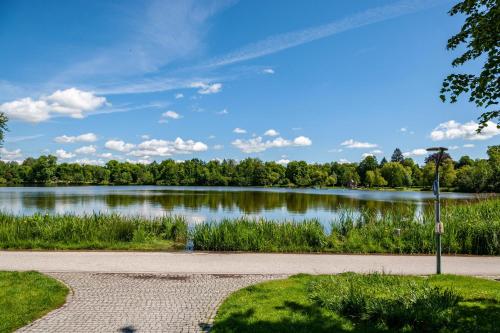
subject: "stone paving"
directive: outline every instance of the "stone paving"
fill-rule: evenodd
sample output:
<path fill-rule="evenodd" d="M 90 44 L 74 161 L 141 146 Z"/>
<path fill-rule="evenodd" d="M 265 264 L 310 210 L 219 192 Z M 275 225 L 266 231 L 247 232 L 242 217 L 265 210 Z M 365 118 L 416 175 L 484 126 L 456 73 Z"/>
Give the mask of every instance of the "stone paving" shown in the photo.
<path fill-rule="evenodd" d="M 285 275 L 184 274 L 176 275 L 165 274 L 87 273 L 68 272 L 66 273 L 47 273 L 71 286 L 72 291 L 65 305 L 27 326 L 22 328 L 17 332 L 123 332 L 127 333 L 138 332 L 207 332 L 210 327 L 218 306 L 231 292 L 252 284 L 272 279 L 285 278 Z"/>

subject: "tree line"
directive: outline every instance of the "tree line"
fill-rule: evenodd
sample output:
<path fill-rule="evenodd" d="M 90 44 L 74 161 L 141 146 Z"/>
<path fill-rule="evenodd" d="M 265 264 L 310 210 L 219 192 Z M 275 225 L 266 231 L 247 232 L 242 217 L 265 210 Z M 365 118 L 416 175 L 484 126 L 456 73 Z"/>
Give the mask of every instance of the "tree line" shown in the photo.
<path fill-rule="evenodd" d="M 141 164 L 111 160 L 103 166 L 72 163 L 57 163 L 57 158 L 51 155 L 28 158 L 21 163 L 13 162 L 0 162 L 0 184 L 10 185 L 23 184 L 81 184 L 124 185 L 134 184 L 138 185 L 231 186 L 269 186 L 324 187 L 331 186 L 381 188 L 386 187 L 394 188 L 409 187 L 430 187 L 434 179 L 435 165 L 435 155 L 429 155 L 421 167 L 412 158 L 404 157 L 400 149 L 396 149 L 388 162 L 384 157 L 379 163 L 375 156 L 368 156 L 358 163 L 340 163 L 336 162 L 308 164 L 304 161 L 291 161 L 286 166 L 273 162 L 265 162 L 256 158 L 248 158 L 238 162 L 231 159 L 205 161 L 194 159 L 178 162 L 170 159 L 145 165 Z M 463 156 L 456 162 L 446 153 L 440 164 L 440 182 L 443 187 L 468 192 L 500 192 L 500 145 L 488 147 L 488 158 L 474 160 L 467 156 Z"/>

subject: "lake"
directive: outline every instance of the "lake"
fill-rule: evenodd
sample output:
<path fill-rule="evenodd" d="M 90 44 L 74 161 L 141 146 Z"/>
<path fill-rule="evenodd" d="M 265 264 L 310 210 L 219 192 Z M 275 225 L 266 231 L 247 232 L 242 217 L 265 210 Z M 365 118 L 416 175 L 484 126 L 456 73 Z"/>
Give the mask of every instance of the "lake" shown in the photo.
<path fill-rule="evenodd" d="M 305 189 L 234 187 L 183 187 L 161 186 L 79 186 L 77 187 L 0 187 L 0 210 L 7 213 L 20 214 L 32 214 L 36 212 L 65 214 L 70 213 L 80 214 L 91 213 L 118 213 L 124 215 L 138 215 L 153 217 L 169 214 L 185 216 L 189 222 L 196 223 L 245 216 L 284 220 L 289 219 L 301 220 L 305 218 L 316 218 L 325 224 L 329 224 L 334 216 L 344 207 L 357 211 L 364 208 L 370 208 L 382 211 L 398 205 L 411 205 L 417 212 L 425 207 L 431 207 L 434 197 L 432 192 L 390 191 L 372 191 L 341 189 Z M 442 193 L 443 204 L 455 203 L 476 198 L 476 195 L 459 193 Z"/>

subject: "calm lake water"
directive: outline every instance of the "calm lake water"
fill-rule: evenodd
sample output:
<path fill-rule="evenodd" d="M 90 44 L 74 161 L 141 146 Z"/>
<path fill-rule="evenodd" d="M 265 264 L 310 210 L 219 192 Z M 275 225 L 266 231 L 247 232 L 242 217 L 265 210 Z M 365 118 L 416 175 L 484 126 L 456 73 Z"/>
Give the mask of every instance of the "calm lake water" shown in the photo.
<path fill-rule="evenodd" d="M 159 186 L 82 186 L 78 187 L 0 187 L 0 211 L 17 214 L 32 214 L 36 212 L 81 214 L 88 213 L 117 213 L 125 215 L 139 215 L 151 217 L 169 214 L 186 216 L 189 221 L 195 223 L 245 216 L 275 219 L 290 219 L 301 220 L 305 218 L 316 218 L 328 225 L 335 215 L 343 208 L 349 208 L 355 211 L 364 208 L 372 208 L 381 211 L 399 205 L 412 205 L 417 212 L 433 203 L 433 194 L 429 192 L 368 191 L 341 189 L 297 189 L 218 187 L 181 187 Z M 457 193 L 442 193 L 444 204 L 455 203 L 469 199 L 474 199 L 476 195 Z"/>

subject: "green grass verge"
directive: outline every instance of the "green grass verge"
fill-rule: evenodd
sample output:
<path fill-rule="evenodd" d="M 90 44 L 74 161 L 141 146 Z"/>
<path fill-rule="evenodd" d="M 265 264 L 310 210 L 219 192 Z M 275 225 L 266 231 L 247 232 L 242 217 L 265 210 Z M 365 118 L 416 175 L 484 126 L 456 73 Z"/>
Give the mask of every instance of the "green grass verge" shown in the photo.
<path fill-rule="evenodd" d="M 69 291 L 67 287 L 55 279 L 48 277 L 36 272 L 8 272 L 0 271 L 0 333 L 11 332 L 46 314 L 50 311 L 61 306 L 64 302 Z"/>
<path fill-rule="evenodd" d="M 446 275 L 428 277 L 401 277 L 382 275 L 362 275 L 348 273 L 332 276 L 319 276 L 299 275 L 283 280 L 267 282 L 241 289 L 228 297 L 219 309 L 211 333 L 253 333 L 276 332 L 299 333 L 313 332 L 317 333 L 330 332 L 500 332 L 498 321 L 500 317 L 500 282 L 470 277 Z"/>

